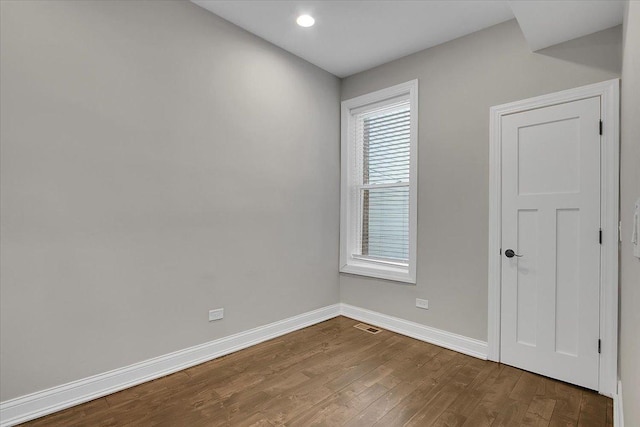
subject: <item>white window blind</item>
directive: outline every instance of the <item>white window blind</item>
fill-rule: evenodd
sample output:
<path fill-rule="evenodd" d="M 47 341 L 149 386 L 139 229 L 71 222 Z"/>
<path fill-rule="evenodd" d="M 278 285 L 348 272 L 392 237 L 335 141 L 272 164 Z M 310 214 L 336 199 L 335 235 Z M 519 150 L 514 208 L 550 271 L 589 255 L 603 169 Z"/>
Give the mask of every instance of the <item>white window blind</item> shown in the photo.
<path fill-rule="evenodd" d="M 355 139 L 357 147 L 356 166 L 357 170 L 356 175 L 360 177 L 358 188 L 359 207 L 358 250 L 356 255 L 406 264 L 409 258 L 409 203 L 411 111 L 408 100 L 376 110 L 357 114 L 355 118 Z"/>

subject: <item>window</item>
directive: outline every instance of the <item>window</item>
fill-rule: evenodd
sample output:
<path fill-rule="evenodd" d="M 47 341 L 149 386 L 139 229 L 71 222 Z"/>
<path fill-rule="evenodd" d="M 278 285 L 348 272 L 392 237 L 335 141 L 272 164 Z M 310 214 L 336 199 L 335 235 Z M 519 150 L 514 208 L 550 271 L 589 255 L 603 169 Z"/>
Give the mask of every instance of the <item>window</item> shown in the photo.
<path fill-rule="evenodd" d="M 416 80 L 342 102 L 342 126 L 341 239 L 340 272 L 350 273 L 412 283 L 416 281 L 416 249 L 417 181 L 416 177 L 417 151 L 417 94 L 418 84 Z"/>

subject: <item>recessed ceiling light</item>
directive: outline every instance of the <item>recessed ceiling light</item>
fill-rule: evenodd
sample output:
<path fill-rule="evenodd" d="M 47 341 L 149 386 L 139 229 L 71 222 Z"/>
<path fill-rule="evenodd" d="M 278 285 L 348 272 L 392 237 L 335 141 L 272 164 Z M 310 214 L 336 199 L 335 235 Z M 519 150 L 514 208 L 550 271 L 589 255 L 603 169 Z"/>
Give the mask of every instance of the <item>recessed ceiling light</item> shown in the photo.
<path fill-rule="evenodd" d="M 309 15 L 301 15 L 296 19 L 297 24 L 303 27 L 310 27 L 314 25 L 315 21 L 315 19 Z"/>

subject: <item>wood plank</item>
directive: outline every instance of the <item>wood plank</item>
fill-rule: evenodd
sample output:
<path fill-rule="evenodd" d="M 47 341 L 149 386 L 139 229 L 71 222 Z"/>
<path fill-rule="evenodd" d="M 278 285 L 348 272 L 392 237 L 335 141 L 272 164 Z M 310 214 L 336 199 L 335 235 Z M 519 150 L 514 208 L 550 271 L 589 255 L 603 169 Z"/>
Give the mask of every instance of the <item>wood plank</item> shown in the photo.
<path fill-rule="evenodd" d="M 478 375 L 480 371 L 477 367 L 467 364 L 457 371 L 455 375 L 436 394 L 432 399 L 428 401 L 420 411 L 418 411 L 406 425 L 410 426 L 433 425 L 440 416 L 455 402 L 458 397 Z"/>
<path fill-rule="evenodd" d="M 413 382 L 419 382 L 418 387 L 414 391 L 391 410 L 374 425 L 383 426 L 392 426 L 405 425 L 418 411 L 424 407 L 425 403 L 437 395 L 437 394 L 455 375 L 464 365 L 464 358 L 458 354 L 453 354 L 445 361 L 440 364 L 437 363 L 438 355 L 434 358 L 434 363 L 425 365 L 425 369 L 420 370 L 419 380 Z M 449 356 L 447 352 L 441 352 L 439 355 Z"/>
<path fill-rule="evenodd" d="M 509 394 L 508 399 L 502 402 L 502 408 L 496 413 L 496 418 L 491 426 L 510 426 L 522 424 L 524 418 L 531 404 L 534 397 L 542 382 L 542 377 L 528 372 L 522 372 L 517 382 L 512 390 Z"/>
<path fill-rule="evenodd" d="M 410 394 L 417 388 L 417 384 L 412 383 L 402 382 L 387 392 L 367 408 L 352 418 L 346 425 L 351 427 L 354 426 L 369 426 L 373 425 Z"/>
<path fill-rule="evenodd" d="M 508 397 L 524 371 L 505 365 L 501 365 L 500 373 L 495 379 L 492 386 L 484 394 L 480 402 L 468 416 L 464 426 L 491 426 L 495 420 L 499 412 L 504 409 L 505 405 L 510 403 Z"/>
<path fill-rule="evenodd" d="M 580 408 L 582 397 L 582 389 L 550 378 L 544 378 L 544 396 L 556 400 L 556 404 L 550 421 L 550 425 L 577 425 L 580 413 Z"/>
<path fill-rule="evenodd" d="M 479 361 L 470 361 L 481 369 L 477 376 L 462 393 L 461 392 L 449 408 L 434 422 L 434 426 L 463 425 L 466 420 L 480 403 L 487 391 L 493 385 L 501 370 L 501 365 L 491 362 L 478 360 Z"/>
<path fill-rule="evenodd" d="M 555 407 L 556 401 L 553 399 L 546 398 L 539 396 L 534 396 L 522 422 L 522 426 L 548 426 Z"/>
<path fill-rule="evenodd" d="M 165 426 L 184 425 L 231 426 L 308 426 L 315 425 L 338 426 L 490 426 L 506 425 L 541 426 L 612 426 L 613 401 L 596 393 L 508 366 L 480 360 L 384 330 L 376 336 L 354 328 L 357 321 L 344 317 L 338 317 L 200 365 L 24 424 L 30 426 Z"/>
<path fill-rule="evenodd" d="M 613 427 L 613 403 L 612 399 L 607 399 L 607 404 L 606 415 L 607 413 L 606 427 Z"/>
<path fill-rule="evenodd" d="M 582 399 L 580 407 L 580 413 L 578 421 L 578 426 L 583 427 L 594 427 L 605 426 L 607 422 L 607 402 L 599 396 L 596 392 L 588 390 L 582 390 Z"/>

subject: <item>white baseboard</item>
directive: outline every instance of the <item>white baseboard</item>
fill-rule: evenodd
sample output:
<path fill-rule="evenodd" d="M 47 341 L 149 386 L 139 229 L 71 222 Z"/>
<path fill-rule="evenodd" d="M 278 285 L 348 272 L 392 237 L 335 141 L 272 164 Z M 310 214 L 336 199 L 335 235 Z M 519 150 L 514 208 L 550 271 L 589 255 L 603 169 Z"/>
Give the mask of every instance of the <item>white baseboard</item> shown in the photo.
<path fill-rule="evenodd" d="M 618 381 L 617 386 L 617 391 L 613 397 L 613 423 L 614 427 L 624 427 L 623 403 L 622 394 L 622 385 L 621 381 Z"/>
<path fill-rule="evenodd" d="M 231 353 L 291 332 L 335 317 L 340 314 L 340 304 L 335 304 L 236 334 L 206 343 L 171 353 L 83 379 L 47 389 L 0 403 L 0 427 L 8 427 L 77 405 L 184 369 Z"/>
<path fill-rule="evenodd" d="M 471 356 L 486 360 L 488 348 L 487 342 L 482 341 L 434 328 L 413 322 L 380 313 L 343 303 L 340 303 L 341 314 L 345 316 L 423 341 L 453 350 Z"/>
<path fill-rule="evenodd" d="M 0 427 L 8 427 L 68 408 L 193 366 L 234 352 L 311 325 L 342 315 L 404 335 L 482 359 L 487 359 L 487 343 L 463 336 L 365 309 L 341 303 L 329 306 L 223 338 L 147 360 L 128 366 L 37 392 L 0 403 Z M 620 400 L 620 414 L 622 405 Z"/>

